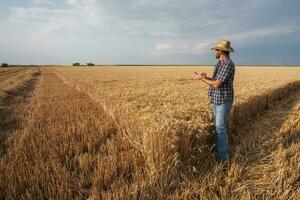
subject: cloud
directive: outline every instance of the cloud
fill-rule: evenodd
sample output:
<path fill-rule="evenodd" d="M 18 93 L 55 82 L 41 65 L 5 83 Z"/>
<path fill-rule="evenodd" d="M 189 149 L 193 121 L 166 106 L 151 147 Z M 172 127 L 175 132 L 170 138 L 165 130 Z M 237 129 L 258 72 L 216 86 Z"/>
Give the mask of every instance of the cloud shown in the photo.
<path fill-rule="evenodd" d="M 299 33 L 300 31 L 300 27 L 293 25 L 289 26 L 289 25 L 287 26 L 269 27 L 251 31 L 244 32 L 237 34 L 233 34 L 232 37 L 233 39 L 238 40 L 253 38 L 256 38 L 260 37 L 262 38 L 270 36 L 283 35 L 295 33 Z"/>
<path fill-rule="evenodd" d="M 45 6 L 53 5 L 53 1 L 47 0 L 31 0 L 30 3 L 30 4 L 35 5 L 47 5 Z"/>
<path fill-rule="evenodd" d="M 201 42 L 197 41 L 189 40 L 190 41 L 185 40 L 181 40 L 181 41 L 172 42 L 168 44 L 162 43 L 155 44 L 154 50 L 153 51 L 153 55 L 158 55 L 177 54 L 192 54 L 197 55 L 205 53 L 209 50 L 213 43 L 213 40 L 205 40 Z"/>
<path fill-rule="evenodd" d="M 31 28 L 32 36 L 35 37 L 46 37 L 56 32 L 68 32 L 74 34 L 88 32 L 95 32 L 99 31 L 103 27 L 101 23 L 101 17 L 98 13 L 98 8 L 96 5 L 96 1 L 92 0 L 81 1 L 71 0 L 67 0 L 64 2 L 64 6 L 57 8 L 50 7 L 50 2 L 46 1 L 32 1 L 33 7 L 13 7 L 9 8 L 9 16 L 5 20 L 7 24 L 14 25 L 20 24 L 27 25 L 27 28 Z M 42 4 L 43 6 L 39 5 Z"/>
<path fill-rule="evenodd" d="M 185 0 L 162 0 L 158 1 L 138 0 L 66 0 L 62 1 L 38 0 L 29 0 L 25 3 L 6 8 L 10 13 L 0 21 L 1 34 L 0 41 L 21 44 L 25 46 L 31 45 L 32 49 L 36 49 L 50 56 L 51 52 L 46 51 L 47 48 L 59 49 L 67 54 L 80 55 L 94 54 L 96 58 L 107 56 L 111 60 L 118 59 L 126 61 L 135 57 L 128 54 L 144 55 L 145 60 L 152 60 L 165 57 L 179 59 L 178 55 L 199 57 L 207 54 L 213 44 L 222 38 L 231 40 L 234 47 L 245 47 L 249 44 L 259 46 L 263 40 L 270 37 L 277 38 L 284 36 L 289 40 L 291 36 L 299 38 L 299 28 L 300 20 L 297 8 L 298 3 L 287 2 L 283 4 L 280 0 L 268 0 L 264 1 L 254 0 L 243 5 L 237 0 L 229 0 L 221 4 L 219 0 Z M 74 46 L 82 47 L 75 50 Z"/>
<path fill-rule="evenodd" d="M 213 37 L 209 38 L 205 38 L 203 41 L 191 40 L 178 40 L 167 44 L 161 43 L 155 44 L 154 51 L 154 55 L 169 54 L 203 54 L 207 53 L 213 45 L 213 44 L 217 42 L 216 40 L 223 39 L 228 39 L 235 43 L 239 46 L 245 46 L 254 42 L 254 43 L 262 40 L 268 38 L 279 36 L 283 36 L 291 34 L 295 35 L 299 35 L 300 31 L 300 27 L 292 25 L 291 26 L 287 25 L 287 26 L 272 27 L 259 29 L 258 30 L 248 31 L 238 33 L 234 33 L 225 35 L 221 38 L 217 38 Z"/>
<path fill-rule="evenodd" d="M 156 50 L 159 51 L 163 50 L 170 49 L 170 45 L 168 44 L 164 44 L 158 43 L 160 44 L 156 44 Z"/>
<path fill-rule="evenodd" d="M 205 42 L 201 42 L 193 45 L 192 48 L 192 52 L 197 53 L 203 53 L 203 52 L 208 50 L 212 45 L 212 41 L 207 41 Z"/>
<path fill-rule="evenodd" d="M 155 43 L 155 48 L 153 52 L 154 55 L 160 55 L 169 50 L 170 48 L 171 50 L 171 46 L 169 44 L 161 43 L 157 43 L 156 45 Z"/>

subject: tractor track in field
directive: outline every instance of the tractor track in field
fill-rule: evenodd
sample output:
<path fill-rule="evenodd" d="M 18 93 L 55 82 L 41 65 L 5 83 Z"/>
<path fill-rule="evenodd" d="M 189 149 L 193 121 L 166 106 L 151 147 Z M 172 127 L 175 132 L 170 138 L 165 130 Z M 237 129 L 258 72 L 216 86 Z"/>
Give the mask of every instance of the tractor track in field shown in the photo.
<path fill-rule="evenodd" d="M 239 190 L 245 190 L 254 195 L 250 198 L 267 199 L 277 198 L 276 196 L 272 196 L 272 192 L 274 193 L 279 190 L 282 192 L 281 187 L 274 182 L 274 176 L 279 173 L 279 169 L 275 167 L 279 149 L 281 148 L 282 143 L 282 139 L 279 132 L 284 123 L 289 117 L 295 107 L 300 105 L 300 90 L 298 89 L 280 100 L 276 102 L 261 114 L 256 116 L 256 117 L 237 130 L 236 135 L 231 136 L 232 158 L 235 164 L 239 164 L 242 169 L 239 179 L 240 178 Z"/>
<path fill-rule="evenodd" d="M 243 141 L 243 138 L 247 139 L 249 137 L 253 138 L 258 138 L 252 145 L 257 145 L 257 147 L 262 144 L 268 142 L 268 141 L 278 137 L 277 132 L 280 128 L 283 123 L 287 118 L 290 114 L 295 106 L 300 103 L 300 88 L 296 87 L 294 89 L 289 91 L 283 95 L 280 99 L 276 99 L 258 113 L 254 113 L 252 118 L 246 118 L 242 125 L 238 125 L 236 130 L 232 133 L 232 137 L 236 137 L 231 139 L 234 146 L 239 145 L 239 141 Z M 295 82 L 294 85 L 299 85 L 299 82 Z M 264 149 L 273 150 L 269 147 Z M 265 132 L 265 135 L 260 134 Z M 254 151 L 258 148 L 253 148 Z M 246 143 L 242 145 L 247 145 Z"/>
<path fill-rule="evenodd" d="M 277 149 L 277 147 L 280 142 L 280 136 L 277 134 L 282 125 L 288 117 L 293 109 L 296 105 L 300 104 L 300 91 L 298 91 L 293 94 L 277 102 L 262 114 L 257 116 L 242 127 L 238 131 L 237 135 L 233 136 L 235 137 L 232 142 L 233 150 L 231 151 L 237 151 L 248 159 L 243 161 L 247 166 L 251 167 L 251 163 L 256 162 L 260 160 L 264 163 L 264 158 L 273 153 L 273 150 Z M 243 150 L 248 151 L 247 154 L 243 154 Z M 243 148 L 245 149 L 238 149 Z M 248 142 L 251 141 L 251 143 Z"/>
<path fill-rule="evenodd" d="M 26 118 L 27 113 L 26 108 L 30 102 L 35 86 L 39 79 L 40 71 L 33 73 L 31 78 L 23 82 L 17 87 L 5 92 L 6 95 L 0 99 L 0 123 L 1 127 L 0 132 L 0 156 L 5 153 L 7 146 L 5 142 L 8 137 L 17 130 L 21 128 L 22 124 Z M 7 78 L 6 80 L 13 78 L 18 75 L 19 72 L 24 71 L 24 69 L 20 69 L 8 74 L 13 75 L 13 76 Z"/>
<path fill-rule="evenodd" d="M 110 116 L 114 121 L 118 123 L 118 120 L 117 120 L 115 115 L 107 106 L 104 102 L 100 101 L 87 91 L 79 86 L 75 84 L 75 85 L 70 82 L 62 75 L 56 71 L 55 70 L 51 70 L 52 74 L 53 73 L 63 81 L 64 83 L 65 84 L 75 89 L 76 90 L 85 94 L 96 104 L 100 105 L 104 112 Z M 133 135 L 130 134 L 130 132 L 125 132 L 127 133 L 123 135 L 126 139 L 127 141 L 131 143 L 132 146 L 141 148 L 141 144 L 135 140 Z M 142 152 L 139 153 L 143 154 Z"/>

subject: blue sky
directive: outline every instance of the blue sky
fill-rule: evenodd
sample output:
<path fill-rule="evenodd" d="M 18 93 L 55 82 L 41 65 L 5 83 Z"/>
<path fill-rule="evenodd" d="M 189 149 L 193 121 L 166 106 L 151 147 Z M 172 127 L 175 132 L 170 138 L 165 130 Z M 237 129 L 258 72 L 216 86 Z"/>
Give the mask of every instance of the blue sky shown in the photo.
<path fill-rule="evenodd" d="M 245 2 L 236 0 L 159 0 L 155 1 L 145 0 L 9 0 L 0 0 L 0 62 L 6 62 L 12 64 L 69 64 L 73 62 L 107 64 L 214 64 L 216 61 L 210 47 L 220 39 L 226 39 L 230 40 L 235 51 L 231 56 L 236 64 L 259 64 L 300 65 L 300 1 L 290 0 L 250 0 Z"/>

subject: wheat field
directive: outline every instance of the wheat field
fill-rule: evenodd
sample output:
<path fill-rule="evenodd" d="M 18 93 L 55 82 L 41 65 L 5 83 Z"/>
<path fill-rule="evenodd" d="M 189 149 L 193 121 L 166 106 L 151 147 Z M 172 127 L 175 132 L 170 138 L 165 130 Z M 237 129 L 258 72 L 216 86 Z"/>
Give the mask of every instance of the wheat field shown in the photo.
<path fill-rule="evenodd" d="M 194 71 L 212 74 L 213 67 L 193 66 L 151 66 L 145 67 L 121 66 L 71 67 L 41 67 L 0 68 L 0 126 L 0 199 L 300 199 L 300 186 L 300 71 L 300 67 L 237 67 L 234 83 L 235 98 L 229 121 L 230 153 L 230 161 L 226 163 L 218 163 L 211 152 L 212 144 L 213 115 L 207 96 L 208 87 L 195 78 Z"/>

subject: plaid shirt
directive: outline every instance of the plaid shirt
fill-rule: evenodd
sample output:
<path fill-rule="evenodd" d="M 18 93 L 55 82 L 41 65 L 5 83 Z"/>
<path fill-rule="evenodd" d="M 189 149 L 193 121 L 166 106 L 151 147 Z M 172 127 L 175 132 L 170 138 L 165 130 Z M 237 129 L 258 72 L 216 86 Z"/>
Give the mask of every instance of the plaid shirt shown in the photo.
<path fill-rule="evenodd" d="M 220 61 L 215 65 L 213 76 L 212 75 L 212 80 L 219 80 L 223 83 L 222 84 L 220 88 L 214 88 L 210 86 L 208 92 L 209 97 L 212 104 L 221 104 L 228 100 L 233 100 L 234 98 L 233 82 L 234 78 L 235 70 L 235 66 L 233 62 L 232 62 L 230 58 L 226 58 L 226 59 L 222 61 L 218 60 Z"/>

